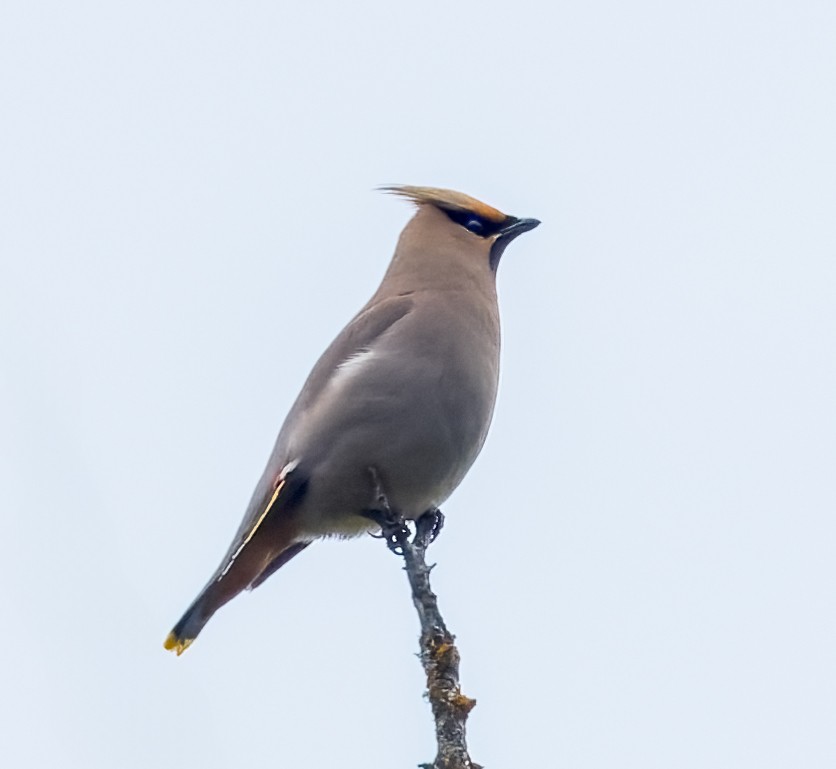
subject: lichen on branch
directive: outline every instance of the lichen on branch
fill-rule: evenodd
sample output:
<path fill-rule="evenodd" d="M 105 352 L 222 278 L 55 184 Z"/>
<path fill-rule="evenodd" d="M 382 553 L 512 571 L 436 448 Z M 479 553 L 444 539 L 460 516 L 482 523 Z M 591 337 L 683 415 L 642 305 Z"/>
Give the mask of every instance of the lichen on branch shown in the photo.
<path fill-rule="evenodd" d="M 469 756 L 466 741 L 466 720 L 476 701 L 462 694 L 459 677 L 460 654 L 439 610 L 437 598 L 430 586 L 430 573 L 433 567 L 426 564 L 426 551 L 443 524 L 443 517 L 440 511 L 430 511 L 417 520 L 414 538 L 402 519 L 391 512 L 385 502 L 385 498 L 381 493 L 380 498 L 386 508 L 378 520 L 381 526 L 383 537 L 391 549 L 403 557 L 415 607 L 420 621 L 420 658 L 427 677 L 427 694 L 435 722 L 438 750 L 434 763 L 419 765 L 426 769 L 482 769 Z"/>

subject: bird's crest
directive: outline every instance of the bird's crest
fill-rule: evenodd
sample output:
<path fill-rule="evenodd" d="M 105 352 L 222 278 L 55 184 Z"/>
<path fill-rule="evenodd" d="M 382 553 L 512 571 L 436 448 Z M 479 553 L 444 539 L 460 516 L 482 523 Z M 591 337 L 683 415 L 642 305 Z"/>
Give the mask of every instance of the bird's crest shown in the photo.
<path fill-rule="evenodd" d="M 497 223 L 505 222 L 509 217 L 500 211 L 466 194 L 451 190 L 431 187 L 391 185 L 378 188 L 382 191 L 403 197 L 419 205 L 424 204 L 430 204 L 445 210 L 459 211 L 472 213 L 486 220 Z"/>

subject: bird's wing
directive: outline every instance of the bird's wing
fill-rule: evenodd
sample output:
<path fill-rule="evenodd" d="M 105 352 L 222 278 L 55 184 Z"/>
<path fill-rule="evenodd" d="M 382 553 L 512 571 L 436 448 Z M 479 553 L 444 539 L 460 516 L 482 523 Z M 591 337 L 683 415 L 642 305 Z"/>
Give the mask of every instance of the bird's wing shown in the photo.
<path fill-rule="evenodd" d="M 358 313 L 340 333 L 322 355 L 314 366 L 286 420 L 282 433 L 293 425 L 294 416 L 300 411 L 310 407 L 322 392 L 338 368 L 369 350 L 376 340 L 413 310 L 414 302 L 409 296 L 396 296 L 385 300 L 369 304 Z"/>
<path fill-rule="evenodd" d="M 355 316 L 330 345 L 316 363 L 286 418 L 268 463 L 251 499 L 241 524 L 219 569 L 221 573 L 250 541 L 258 528 L 264 525 L 268 517 L 279 515 L 300 501 L 305 492 L 306 479 L 293 472 L 297 458 L 287 455 L 286 438 L 302 412 L 311 407 L 341 365 L 370 348 L 376 340 L 410 312 L 413 306 L 412 298 L 399 296 L 368 305 Z"/>

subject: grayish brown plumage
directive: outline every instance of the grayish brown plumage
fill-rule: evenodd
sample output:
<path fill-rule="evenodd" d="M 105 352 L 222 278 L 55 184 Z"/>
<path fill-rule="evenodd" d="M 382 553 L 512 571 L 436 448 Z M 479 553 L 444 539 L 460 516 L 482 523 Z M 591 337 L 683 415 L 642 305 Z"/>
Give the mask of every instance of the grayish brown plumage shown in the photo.
<path fill-rule="evenodd" d="M 485 442 L 496 396 L 499 368 L 500 330 L 495 281 L 497 264 L 508 242 L 540 222 L 512 217 L 459 192 L 424 187 L 389 187 L 389 191 L 416 202 L 418 210 L 403 231 L 379 289 L 326 350 L 313 369 L 287 417 L 234 540 L 214 575 L 166 639 L 166 647 L 182 654 L 217 609 L 244 589 L 255 587 L 314 540 L 324 536 L 354 536 L 378 527 L 367 515 L 376 509 L 375 476 L 394 511 L 410 520 L 439 507 L 462 480 Z"/>

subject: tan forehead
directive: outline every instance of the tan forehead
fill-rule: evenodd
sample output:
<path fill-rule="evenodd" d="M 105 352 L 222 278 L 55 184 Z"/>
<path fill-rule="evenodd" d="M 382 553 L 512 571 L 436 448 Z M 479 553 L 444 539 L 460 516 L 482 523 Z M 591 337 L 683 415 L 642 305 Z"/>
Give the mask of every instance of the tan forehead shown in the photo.
<path fill-rule="evenodd" d="M 428 203 L 443 208 L 470 212 L 488 220 L 499 223 L 509 219 L 507 215 L 496 209 L 466 194 L 451 190 L 431 187 L 405 186 L 391 186 L 381 187 L 383 191 L 406 198 L 418 204 L 424 204 Z"/>

